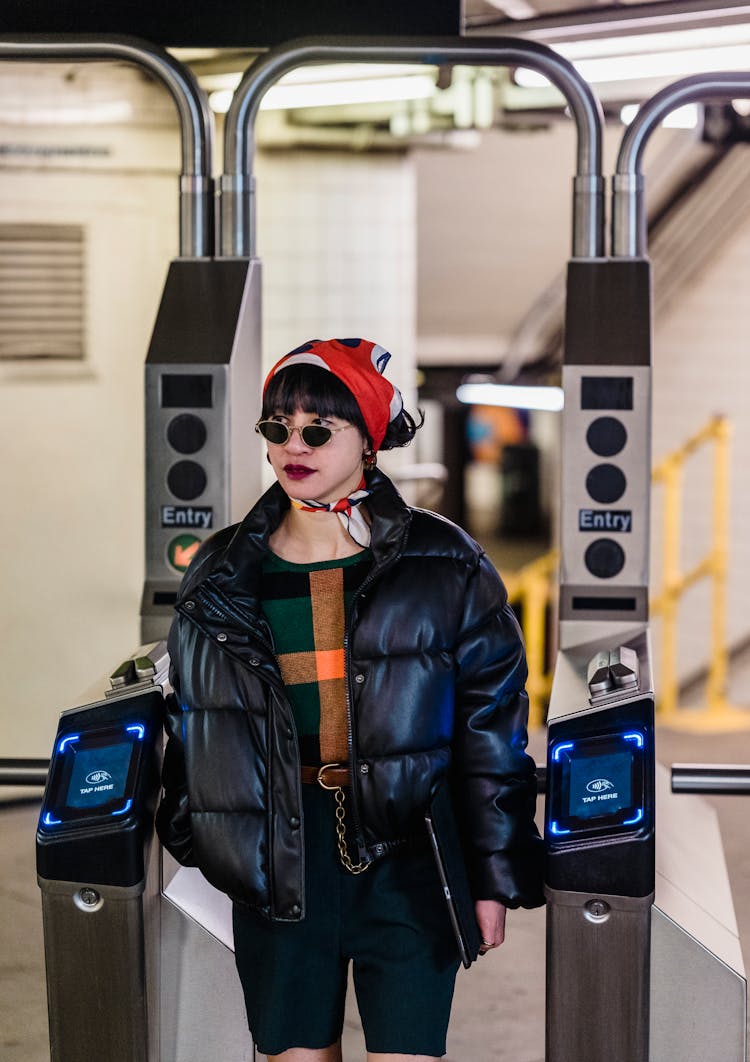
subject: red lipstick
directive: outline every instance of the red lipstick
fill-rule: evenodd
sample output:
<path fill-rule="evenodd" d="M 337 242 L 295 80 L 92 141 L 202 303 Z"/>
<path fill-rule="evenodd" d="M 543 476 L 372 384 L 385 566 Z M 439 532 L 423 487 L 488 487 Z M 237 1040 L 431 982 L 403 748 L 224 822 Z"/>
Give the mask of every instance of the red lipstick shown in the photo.
<path fill-rule="evenodd" d="M 303 465 L 288 464 L 283 467 L 284 472 L 291 480 L 302 480 L 313 473 L 315 470 Z"/>

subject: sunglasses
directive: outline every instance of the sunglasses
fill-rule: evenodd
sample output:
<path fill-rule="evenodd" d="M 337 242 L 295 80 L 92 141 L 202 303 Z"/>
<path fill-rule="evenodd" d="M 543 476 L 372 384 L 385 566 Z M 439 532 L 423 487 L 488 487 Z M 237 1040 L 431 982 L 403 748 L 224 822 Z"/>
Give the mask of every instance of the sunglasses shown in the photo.
<path fill-rule="evenodd" d="M 322 446 L 331 440 L 334 434 L 354 426 L 350 424 L 337 428 L 330 428 L 322 425 L 310 424 L 299 427 L 290 427 L 284 422 L 273 420 L 259 420 L 255 426 L 255 431 L 259 433 L 269 442 L 280 445 L 287 444 L 294 431 L 299 432 L 300 437 L 305 445 L 314 448 Z"/>

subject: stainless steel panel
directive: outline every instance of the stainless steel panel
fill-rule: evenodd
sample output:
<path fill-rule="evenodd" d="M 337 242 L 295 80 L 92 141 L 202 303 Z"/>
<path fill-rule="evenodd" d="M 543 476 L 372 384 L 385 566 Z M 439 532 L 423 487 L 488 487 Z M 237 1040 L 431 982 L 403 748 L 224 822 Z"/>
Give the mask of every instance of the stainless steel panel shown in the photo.
<path fill-rule="evenodd" d="M 157 967 L 154 944 L 159 939 L 153 925 L 156 897 L 153 889 L 144 890 L 142 886 L 128 889 L 96 885 L 101 901 L 87 908 L 79 897 L 85 883 L 41 881 L 51 1052 L 51 1062 L 81 1062 L 90 1058 L 102 1062 L 158 1062 L 158 1012 L 153 1006 Z"/>
<path fill-rule="evenodd" d="M 162 945 L 161 1062 L 254 1062 L 255 1050 L 247 1027 L 244 999 L 232 952 L 200 925 L 187 916 L 167 899 L 162 898 Z"/>
<path fill-rule="evenodd" d="M 182 364 L 146 365 L 146 437 L 147 443 L 146 466 L 146 569 L 149 580 L 160 580 L 175 590 L 182 576 L 167 563 L 168 543 L 183 531 L 205 539 L 215 530 L 231 522 L 229 499 L 229 364 L 196 366 L 186 362 Z M 181 373 L 211 376 L 213 383 L 213 407 L 196 410 L 207 429 L 207 442 L 199 453 L 187 457 L 204 467 L 208 482 L 205 490 L 194 502 L 182 501 L 172 496 L 167 487 L 167 474 L 171 466 L 184 458 L 169 447 L 166 437 L 167 427 L 171 420 L 184 410 L 162 408 L 160 402 L 162 374 L 176 375 Z M 163 505 L 211 507 L 213 511 L 212 529 L 206 531 L 196 527 L 161 527 L 161 510 Z"/>
<path fill-rule="evenodd" d="M 190 537 L 178 544 L 189 548 L 218 530 L 241 519 L 262 490 L 262 450 L 253 430 L 259 411 L 262 381 L 261 358 L 261 268 L 259 260 L 217 261 L 172 264 L 145 367 L 146 442 L 146 579 L 141 610 L 143 641 L 166 637 L 173 614 L 173 600 L 184 572 L 169 564 L 168 547 L 183 534 Z M 212 378 L 212 405 L 190 408 L 161 406 L 163 376 L 198 375 Z M 179 499 L 171 493 L 166 480 L 171 467 L 184 459 L 200 465 L 206 477 L 205 490 L 193 500 Z M 180 453 L 170 445 L 167 433 L 173 418 L 185 413 L 194 414 L 205 426 L 206 442 L 194 453 Z M 202 524 L 210 509 L 210 528 Z"/>
<path fill-rule="evenodd" d="M 722 962 L 744 978 L 744 967 L 729 880 L 716 812 L 705 800 L 697 796 L 671 793 L 667 768 L 657 764 L 656 777 L 656 906 L 667 916 Z"/>
<path fill-rule="evenodd" d="M 650 1043 L 649 1062 L 743 1062 L 746 1058 L 746 982 L 738 972 L 719 960 L 684 929 L 654 907 L 652 921 Z"/>
<path fill-rule="evenodd" d="M 649 968 L 647 960 L 650 937 L 650 899 L 549 892 L 547 912 L 547 1062 L 648 1062 L 648 1031 Z"/>
<path fill-rule="evenodd" d="M 262 272 L 260 260 L 254 259 L 249 264 L 249 273 L 236 332 L 230 367 L 229 446 L 229 503 L 231 521 L 240 520 L 263 491 L 261 471 L 265 455 L 265 447 L 253 428 L 260 414 L 263 379 L 262 366 L 262 310 L 261 306 Z"/>
<path fill-rule="evenodd" d="M 628 702 L 653 692 L 651 665 L 650 636 L 648 631 L 642 624 L 617 626 L 571 622 L 568 633 L 582 640 L 559 652 L 556 662 L 547 723 L 584 712 L 590 713 L 611 708 L 615 704 Z M 596 705 L 592 706 L 587 680 L 588 661 L 598 652 L 614 650 L 622 646 L 630 647 L 637 653 L 639 668 L 639 686 L 633 690 L 615 690 L 610 694 L 596 700 Z"/>
<path fill-rule="evenodd" d="M 651 369 L 643 366 L 610 366 L 604 371 L 597 366 L 566 365 L 563 369 L 565 396 L 563 439 L 563 471 L 561 575 L 561 583 L 577 586 L 605 587 L 616 596 L 620 587 L 646 587 L 648 581 L 651 436 Z M 628 376 L 633 378 L 633 410 L 612 411 L 581 409 L 581 379 L 585 376 L 607 377 Z M 615 416 L 626 427 L 628 437 L 625 449 L 612 458 L 599 457 L 587 446 L 586 433 L 589 425 L 601 415 Z M 625 552 L 625 563 L 620 573 L 612 578 L 602 579 L 593 576 L 584 565 L 584 554 L 587 546 L 597 538 L 614 536 Z M 613 463 L 625 473 L 627 484 L 624 495 L 610 506 L 597 504 L 587 492 L 585 483 L 588 472 L 600 463 Z M 579 531 L 579 510 L 613 509 L 629 511 L 632 515 L 632 529 L 626 533 L 607 531 Z M 619 618 L 606 614 L 606 619 Z"/>

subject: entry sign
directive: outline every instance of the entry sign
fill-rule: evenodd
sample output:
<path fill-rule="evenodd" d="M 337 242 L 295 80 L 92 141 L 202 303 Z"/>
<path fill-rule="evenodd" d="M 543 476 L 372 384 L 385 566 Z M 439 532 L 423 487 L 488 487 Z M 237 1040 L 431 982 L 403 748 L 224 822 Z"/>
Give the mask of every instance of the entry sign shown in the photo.
<path fill-rule="evenodd" d="M 201 539 L 191 534 L 183 534 L 176 537 L 169 542 L 167 549 L 167 556 L 169 564 L 177 571 L 182 572 L 186 570 L 193 559 L 201 543 Z"/>
<path fill-rule="evenodd" d="M 612 532 L 632 532 L 632 510 L 619 510 L 605 509 L 601 510 L 591 509 L 579 509 L 578 517 L 579 525 L 579 531 L 597 531 L 604 530 Z"/>
<path fill-rule="evenodd" d="M 205 506 L 162 505 L 161 510 L 161 528 L 182 527 L 193 527 L 207 530 L 213 527 L 213 508 Z"/>

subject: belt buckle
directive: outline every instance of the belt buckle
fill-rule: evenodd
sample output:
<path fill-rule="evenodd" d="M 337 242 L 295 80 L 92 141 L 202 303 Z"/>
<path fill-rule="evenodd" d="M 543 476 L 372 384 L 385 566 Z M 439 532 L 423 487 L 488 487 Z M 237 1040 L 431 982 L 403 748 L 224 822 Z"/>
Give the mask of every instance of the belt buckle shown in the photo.
<path fill-rule="evenodd" d="M 326 770 L 331 769 L 342 768 L 345 766 L 340 762 L 332 762 L 321 766 L 318 771 L 317 778 L 317 782 L 323 789 L 331 791 L 341 788 L 340 786 L 327 784 L 324 780 L 323 775 Z"/>

